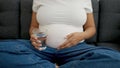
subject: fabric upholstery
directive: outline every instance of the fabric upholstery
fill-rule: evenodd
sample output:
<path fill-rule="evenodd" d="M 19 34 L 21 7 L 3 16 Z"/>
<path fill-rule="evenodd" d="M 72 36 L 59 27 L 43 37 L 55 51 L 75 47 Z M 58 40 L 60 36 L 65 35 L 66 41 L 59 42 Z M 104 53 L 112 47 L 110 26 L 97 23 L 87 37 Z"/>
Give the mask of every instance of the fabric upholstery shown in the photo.
<path fill-rule="evenodd" d="M 20 38 L 25 39 L 29 39 L 29 29 L 31 21 L 32 9 L 32 0 L 21 0 L 20 3 L 20 10 L 21 8 L 20 13 L 21 13 L 20 16 L 20 27 L 21 25 L 20 32 Z"/>
<path fill-rule="evenodd" d="M 100 6 L 100 11 L 99 15 L 100 13 L 99 24 L 99 29 L 98 27 L 99 31 L 98 35 L 99 34 L 98 38 L 99 42 L 98 40 L 99 45 L 103 46 L 107 46 L 117 49 L 119 48 L 120 51 L 120 38 L 119 40 L 120 36 L 120 6 L 119 8 L 120 4 L 120 0 L 100 0 L 100 4 L 99 2 Z"/>
<path fill-rule="evenodd" d="M 19 1 L 21 0 L 0 0 L 0 39 L 8 39 L 19 38 L 19 21 L 20 23 L 19 18 L 20 17 L 19 13 L 20 15 L 19 10 Z"/>
<path fill-rule="evenodd" d="M 96 0 L 92 0 L 93 10 L 94 18 L 97 31 L 96 35 L 90 39 L 89 39 L 85 41 L 94 45 L 101 46 L 103 46 L 110 47 L 115 49 L 120 50 L 120 39 L 119 41 L 120 35 L 120 4 L 120 0 L 99 0 L 101 1 Z M 6 39 L 29 39 L 29 29 L 31 21 L 32 9 L 32 1 L 34 0 L 0 0 L 0 38 L 1 40 Z"/>

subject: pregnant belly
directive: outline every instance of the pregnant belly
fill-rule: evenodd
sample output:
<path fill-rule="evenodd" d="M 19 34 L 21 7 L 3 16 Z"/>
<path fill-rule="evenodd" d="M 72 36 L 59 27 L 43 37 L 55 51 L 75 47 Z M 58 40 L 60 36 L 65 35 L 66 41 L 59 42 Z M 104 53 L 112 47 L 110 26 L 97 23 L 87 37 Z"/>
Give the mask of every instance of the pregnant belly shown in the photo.
<path fill-rule="evenodd" d="M 83 28 L 81 27 L 76 27 L 71 25 L 59 24 L 50 24 L 52 25 L 40 26 L 40 31 L 44 31 L 43 32 L 45 31 L 48 36 L 47 35 L 47 39 L 46 42 L 47 46 L 54 48 L 60 47 L 59 46 L 63 43 L 64 43 L 66 39 L 64 38 L 69 34 L 75 32 L 82 32 L 83 30 Z"/>

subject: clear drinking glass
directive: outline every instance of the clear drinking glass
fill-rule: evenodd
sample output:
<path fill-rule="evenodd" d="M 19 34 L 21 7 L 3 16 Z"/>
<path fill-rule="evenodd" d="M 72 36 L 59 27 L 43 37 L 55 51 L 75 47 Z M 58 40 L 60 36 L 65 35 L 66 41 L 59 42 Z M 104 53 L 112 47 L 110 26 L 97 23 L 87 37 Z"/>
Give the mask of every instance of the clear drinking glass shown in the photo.
<path fill-rule="evenodd" d="M 39 47 L 39 50 L 45 50 L 46 48 L 46 41 L 45 43 L 47 34 L 44 32 L 40 32 L 38 28 L 34 28 L 36 29 L 33 29 L 33 33 L 38 39 L 37 43 L 38 42 L 40 42 L 42 46 Z"/>

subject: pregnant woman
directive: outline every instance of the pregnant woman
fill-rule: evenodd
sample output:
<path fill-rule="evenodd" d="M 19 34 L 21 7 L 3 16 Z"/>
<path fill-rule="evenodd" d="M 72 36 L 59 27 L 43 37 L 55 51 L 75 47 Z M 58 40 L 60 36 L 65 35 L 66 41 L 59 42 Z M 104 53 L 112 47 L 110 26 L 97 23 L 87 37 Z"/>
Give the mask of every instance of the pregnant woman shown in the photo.
<path fill-rule="evenodd" d="M 85 43 L 84 40 L 91 38 L 95 33 L 96 31 L 93 16 L 93 12 L 91 2 L 91 0 L 33 0 L 33 11 L 31 24 L 30 31 L 30 40 L 18 40 L 11 42 L 13 41 L 1 41 L 0 46 L 0 68 L 56 68 L 56 63 L 59 67 L 60 68 L 119 68 L 120 66 L 120 53 L 114 50 L 108 48 L 102 47 L 98 47 L 91 45 Z M 34 33 L 35 31 L 33 30 L 38 29 L 39 32 L 42 32 L 46 34 L 48 36 L 40 35 L 38 36 L 45 36 L 40 40 Z M 46 46 L 46 48 L 42 49 L 41 50 L 41 46 Z M 45 44 L 42 43 L 42 40 L 45 40 Z M 13 46 L 8 46 L 11 45 Z"/>
<path fill-rule="evenodd" d="M 42 60 L 45 60 L 51 63 L 51 66 L 56 66 L 52 63 L 57 63 L 60 67 L 61 68 L 119 68 L 116 66 L 119 66 L 120 62 L 120 54 L 110 49 L 92 46 L 93 45 L 89 45 L 84 42 L 85 39 L 88 39 L 94 35 L 96 30 L 95 27 L 92 10 L 91 0 L 34 0 L 33 3 L 33 13 L 31 26 L 30 30 L 31 42 L 34 47 L 39 50 L 39 46 L 40 47 L 42 43 L 37 43 L 38 39 L 33 35 L 33 30 L 36 28 L 38 28 L 40 32 L 41 31 L 47 34 L 46 41 L 46 43 L 47 49 L 40 51 L 39 52 L 40 58 L 42 58 Z M 47 68 L 46 66 L 45 68 Z"/>
<path fill-rule="evenodd" d="M 45 32 L 43 33 L 47 34 L 46 42 L 47 46 L 54 48 L 56 48 L 61 49 L 70 47 L 75 46 L 79 43 L 83 43 L 85 39 L 87 39 L 91 37 L 95 34 L 95 26 L 93 18 L 91 2 L 91 0 L 59 0 L 51 0 L 53 1 L 45 0 L 34 0 L 33 5 L 33 14 L 31 26 L 30 30 L 30 34 L 32 38 L 31 40 L 35 39 L 33 34 L 33 30 L 37 28 L 38 28 L 40 32 Z M 38 45 L 34 42 L 32 42 L 35 47 L 37 48 L 37 45 L 39 48 L 39 43 Z"/>

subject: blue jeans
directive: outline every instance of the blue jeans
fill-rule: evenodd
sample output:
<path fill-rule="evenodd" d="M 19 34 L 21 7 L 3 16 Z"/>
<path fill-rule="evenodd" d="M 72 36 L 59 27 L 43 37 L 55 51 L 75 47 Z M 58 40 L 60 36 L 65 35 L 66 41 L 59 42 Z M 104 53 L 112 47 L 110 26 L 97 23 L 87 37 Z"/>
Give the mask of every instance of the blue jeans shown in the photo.
<path fill-rule="evenodd" d="M 80 43 L 75 46 L 72 47 L 59 50 L 55 49 L 56 48 L 47 47 L 47 49 L 42 51 L 40 51 L 34 48 L 31 44 L 29 40 L 2 40 L 4 41 L 0 41 L 0 68 L 55 68 L 55 64 L 56 62 L 59 66 L 59 68 L 119 68 L 120 66 L 120 53 L 114 50 L 106 48 L 101 47 L 97 47 L 90 45 L 89 45 L 85 43 Z"/>

